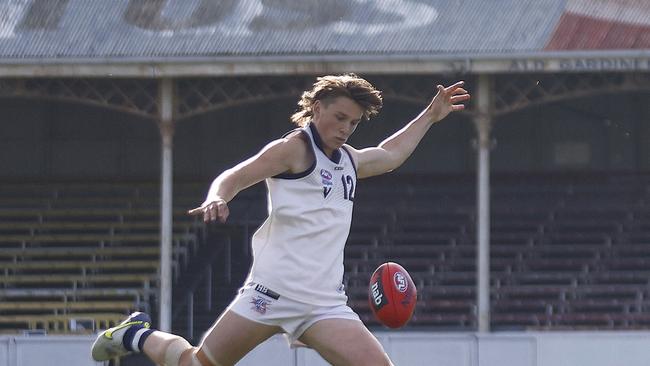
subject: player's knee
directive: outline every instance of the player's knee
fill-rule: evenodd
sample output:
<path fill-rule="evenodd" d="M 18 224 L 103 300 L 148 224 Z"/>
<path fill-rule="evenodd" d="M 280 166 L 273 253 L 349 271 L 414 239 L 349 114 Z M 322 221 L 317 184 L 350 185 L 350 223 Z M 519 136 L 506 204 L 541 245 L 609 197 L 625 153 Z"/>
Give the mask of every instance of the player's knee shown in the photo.
<path fill-rule="evenodd" d="M 180 337 L 175 337 L 170 340 L 166 347 L 164 356 L 165 366 L 193 366 L 192 363 L 186 363 L 188 359 L 192 360 L 183 354 L 190 354 L 194 348 L 191 344 L 184 339 Z"/>
<path fill-rule="evenodd" d="M 190 347 L 181 352 L 178 361 L 178 363 L 173 365 L 167 364 L 164 366 L 224 366 L 219 363 L 215 361 L 211 354 L 209 352 L 205 352 L 205 349 L 202 350 L 198 347 Z M 173 362 L 173 358 L 169 360 Z"/>
<path fill-rule="evenodd" d="M 221 364 L 222 363 L 217 362 L 214 356 L 210 351 L 210 350 L 205 347 L 197 347 L 192 353 L 193 361 L 192 366 L 225 366 Z"/>

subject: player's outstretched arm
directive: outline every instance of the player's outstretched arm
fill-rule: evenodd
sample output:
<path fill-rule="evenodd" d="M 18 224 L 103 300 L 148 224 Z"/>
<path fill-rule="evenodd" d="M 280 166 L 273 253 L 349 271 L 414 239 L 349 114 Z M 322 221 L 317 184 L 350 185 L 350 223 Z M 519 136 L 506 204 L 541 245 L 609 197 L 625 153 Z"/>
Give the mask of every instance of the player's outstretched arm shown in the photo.
<path fill-rule="evenodd" d="M 400 166 L 410 156 L 430 127 L 447 116 L 451 112 L 463 110 L 465 107 L 464 103 L 471 97 L 463 87 L 465 82 L 461 81 L 445 88 L 441 85 L 437 85 L 437 93 L 427 107 L 414 119 L 401 129 L 375 147 L 358 150 L 353 149 L 357 162 L 359 179 L 385 173 L 393 170 Z"/>
<path fill-rule="evenodd" d="M 216 221 L 225 222 L 229 214 L 227 203 L 231 200 L 241 191 L 267 178 L 286 172 L 298 171 L 303 167 L 306 154 L 306 145 L 298 136 L 294 136 L 273 141 L 267 145 L 256 155 L 221 173 L 212 183 L 205 201 L 198 207 L 187 211 L 191 215 L 202 215 L 205 222 Z"/>

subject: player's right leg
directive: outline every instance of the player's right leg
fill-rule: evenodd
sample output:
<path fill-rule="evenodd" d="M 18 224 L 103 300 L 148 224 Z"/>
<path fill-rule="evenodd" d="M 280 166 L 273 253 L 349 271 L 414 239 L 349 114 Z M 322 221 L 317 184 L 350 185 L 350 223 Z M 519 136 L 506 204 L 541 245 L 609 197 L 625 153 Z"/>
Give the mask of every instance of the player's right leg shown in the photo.
<path fill-rule="evenodd" d="M 121 323 L 100 333 L 93 344 L 91 352 L 94 360 L 99 361 L 105 361 L 116 357 L 120 357 L 131 352 L 138 352 L 140 348 L 148 336 L 154 332 L 150 328 L 151 320 L 148 314 L 139 312 L 135 312 Z"/>
<path fill-rule="evenodd" d="M 92 357 L 98 361 L 103 361 L 122 356 L 132 352 L 142 352 L 157 364 L 168 366 L 226 366 L 233 365 L 254 348 L 273 335 L 281 331 L 280 327 L 258 323 L 238 315 L 228 309 L 220 317 L 205 335 L 199 347 L 194 347 L 181 337 L 165 332 L 150 329 L 150 319 L 148 315 L 143 313 L 134 313 L 120 324 L 99 334 L 92 348 Z"/>
<path fill-rule="evenodd" d="M 240 316 L 227 309 L 208 331 L 198 347 L 193 347 L 182 338 L 172 334 L 158 331 L 153 332 L 145 341 L 142 348 L 143 352 L 156 364 L 168 366 L 228 366 L 233 365 L 259 344 L 280 331 L 280 327 L 261 324 Z"/>

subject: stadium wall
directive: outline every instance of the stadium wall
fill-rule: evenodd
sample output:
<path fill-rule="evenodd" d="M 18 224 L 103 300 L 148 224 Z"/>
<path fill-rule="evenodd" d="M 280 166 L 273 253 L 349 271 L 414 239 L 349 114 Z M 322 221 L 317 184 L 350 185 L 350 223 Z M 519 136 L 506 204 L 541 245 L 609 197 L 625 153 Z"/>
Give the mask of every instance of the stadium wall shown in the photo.
<path fill-rule="evenodd" d="M 650 332 L 573 332 L 531 332 L 478 334 L 458 333 L 384 332 L 375 333 L 393 361 L 395 365 L 422 366 L 622 366 L 636 366 L 647 365 L 650 358 Z M 328 366 L 314 351 L 305 349 L 291 350 L 287 348 L 285 340 L 279 335 L 256 349 L 237 365 L 246 366 L 261 365 Z"/>
<path fill-rule="evenodd" d="M 650 358 L 650 332 L 572 332 L 493 333 L 489 334 L 404 332 L 375 332 L 396 365 L 423 366 L 630 366 L 647 365 Z M 79 366 L 101 366 L 90 359 L 90 347 L 95 336 L 0 336 L 0 365 L 15 366 L 56 365 Z M 243 359 L 238 365 L 327 366 L 325 362 L 312 349 L 290 349 L 283 336 L 276 336 L 261 345 Z"/>
<path fill-rule="evenodd" d="M 3 113 L 3 121 L 0 125 L 0 178 L 20 180 L 59 179 L 67 180 L 120 179 L 158 179 L 160 172 L 160 134 L 155 121 L 117 111 L 80 104 L 20 99 L 0 99 L 0 109 Z M 294 128 L 287 118 L 295 109 L 295 99 L 285 101 L 258 103 L 253 106 L 235 107 L 203 114 L 176 123 L 174 139 L 174 173 L 176 177 L 206 179 L 256 153 L 266 144 Z M 407 172 L 427 170 L 440 171 L 472 171 L 470 142 L 474 130 L 470 123 L 449 123 L 436 126 L 437 132 L 429 136 L 417 154 L 399 170 Z M 416 115 L 420 107 L 402 103 L 386 105 L 385 114 L 361 127 L 350 142 L 357 147 L 375 145 L 401 127 L 406 120 Z M 446 156 L 432 162 L 429 156 Z"/>
<path fill-rule="evenodd" d="M 74 103 L 19 99 L 2 99 L 0 105 L 4 117 L 0 127 L 0 179 L 113 179 L 158 179 L 160 172 L 160 135 L 155 121 L 116 111 Z M 650 168 L 649 128 L 646 122 L 650 112 L 642 101 L 648 94 L 636 95 L 607 95 L 531 107 L 496 118 L 492 135 L 495 142 L 491 160 L 494 172 L 576 170 L 646 170 Z M 295 100 L 284 100 L 237 107 L 206 113 L 178 122 L 174 138 L 174 173 L 177 178 L 205 179 L 255 153 L 269 141 L 293 129 L 287 118 L 295 108 Z M 475 138 L 474 128 L 467 116 L 455 115 L 448 120 L 433 127 L 416 152 L 397 172 L 410 173 L 473 172 L 476 163 L 472 142 Z M 359 148 L 376 144 L 401 127 L 402 123 L 415 115 L 421 106 L 387 100 L 384 111 L 377 119 L 361 125 L 349 143 Z"/>

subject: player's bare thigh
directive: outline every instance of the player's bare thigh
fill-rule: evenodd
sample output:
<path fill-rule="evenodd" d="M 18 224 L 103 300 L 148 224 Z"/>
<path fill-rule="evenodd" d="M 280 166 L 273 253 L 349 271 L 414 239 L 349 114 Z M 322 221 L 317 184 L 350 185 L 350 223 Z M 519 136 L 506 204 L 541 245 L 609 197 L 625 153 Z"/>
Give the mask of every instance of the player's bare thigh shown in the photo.
<path fill-rule="evenodd" d="M 305 331 L 299 340 L 314 349 L 324 358 L 333 365 L 338 366 L 387 366 L 392 364 L 380 343 L 360 321 L 345 319 L 325 319 L 315 323 Z"/>
<path fill-rule="evenodd" d="M 233 365 L 254 348 L 261 343 L 273 335 L 282 331 L 280 327 L 261 324 L 248 319 L 236 314 L 230 310 L 226 310 L 208 331 L 200 344 L 199 349 L 212 356 L 220 366 L 224 366 Z"/>

